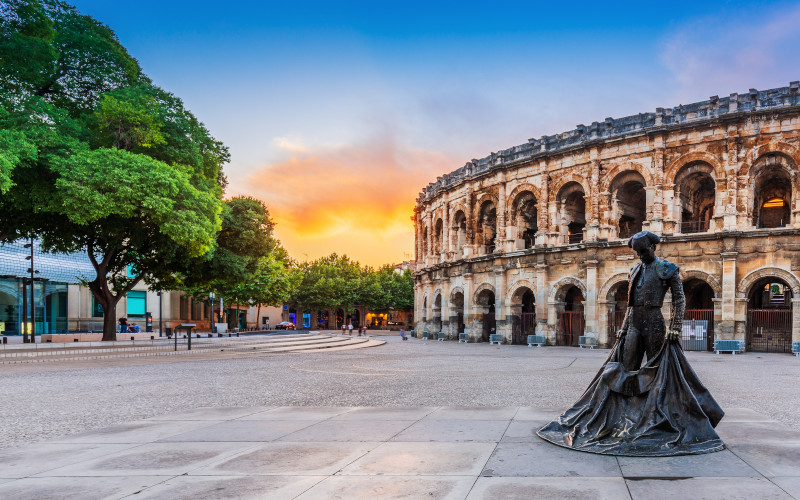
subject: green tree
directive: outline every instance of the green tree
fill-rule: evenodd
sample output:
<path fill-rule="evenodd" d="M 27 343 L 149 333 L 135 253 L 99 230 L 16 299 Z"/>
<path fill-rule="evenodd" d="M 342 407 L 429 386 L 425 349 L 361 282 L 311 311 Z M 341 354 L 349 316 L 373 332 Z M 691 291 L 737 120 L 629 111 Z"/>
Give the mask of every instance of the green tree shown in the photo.
<path fill-rule="evenodd" d="M 313 310 L 340 308 L 348 312 L 353 310 L 360 297 L 360 291 L 362 271 L 357 262 L 350 260 L 346 255 L 340 256 L 335 253 L 328 256 L 320 258 L 312 262 L 307 262 L 300 265 L 301 278 L 296 292 L 290 300 L 302 309 Z"/>
<path fill-rule="evenodd" d="M 86 251 L 97 273 L 85 281 L 104 312 L 104 340 L 115 340 L 116 303 L 141 280 L 158 290 L 175 284 L 174 265 L 208 253 L 221 226 L 222 194 L 225 182 L 221 166 L 229 160 L 227 149 L 171 94 L 153 85 L 109 28 L 57 0 L 0 0 L 0 145 L 4 146 L 0 161 L 0 227 L 4 227 L 3 239 L 38 236 L 49 251 Z"/>

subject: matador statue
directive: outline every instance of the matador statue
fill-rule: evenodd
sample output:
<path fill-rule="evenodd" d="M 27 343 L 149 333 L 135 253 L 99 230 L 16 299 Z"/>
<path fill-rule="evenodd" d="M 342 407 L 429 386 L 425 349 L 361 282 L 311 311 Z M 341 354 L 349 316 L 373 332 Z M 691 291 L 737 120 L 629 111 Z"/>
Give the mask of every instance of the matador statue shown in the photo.
<path fill-rule="evenodd" d="M 636 252 L 641 261 L 630 272 L 628 282 L 628 305 L 622 327 L 606 361 L 585 392 L 574 406 L 537 432 L 540 437 L 557 445 L 581 451 L 619 456 L 666 456 L 707 453 L 723 450 L 724 446 L 714 428 L 725 414 L 700 381 L 684 356 L 679 342 L 685 306 L 685 297 L 677 266 L 654 255 L 661 238 L 644 230 L 629 239 L 628 246 Z M 672 317 L 667 330 L 661 310 L 667 291 L 672 291 Z M 642 366 L 644 355 L 648 360 Z"/>

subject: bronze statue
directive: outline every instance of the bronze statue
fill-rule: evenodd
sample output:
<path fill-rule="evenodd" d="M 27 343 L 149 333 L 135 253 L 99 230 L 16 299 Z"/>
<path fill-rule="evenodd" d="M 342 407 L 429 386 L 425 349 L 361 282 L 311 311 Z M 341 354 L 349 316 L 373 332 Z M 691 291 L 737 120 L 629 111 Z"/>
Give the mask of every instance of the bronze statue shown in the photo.
<path fill-rule="evenodd" d="M 655 247 L 661 241 L 657 235 L 644 231 L 634 235 L 628 243 L 641 260 L 629 274 L 627 311 L 616 341 L 604 365 L 576 404 L 537 432 L 540 437 L 555 444 L 580 451 L 623 456 L 666 456 L 707 453 L 723 450 L 724 446 L 714 429 L 724 413 L 691 368 L 683 353 L 679 343 L 685 305 L 684 293 L 677 266 L 655 256 Z M 668 289 L 672 295 L 672 317 L 668 331 L 660 310 Z M 648 361 L 641 366 L 645 353 Z"/>

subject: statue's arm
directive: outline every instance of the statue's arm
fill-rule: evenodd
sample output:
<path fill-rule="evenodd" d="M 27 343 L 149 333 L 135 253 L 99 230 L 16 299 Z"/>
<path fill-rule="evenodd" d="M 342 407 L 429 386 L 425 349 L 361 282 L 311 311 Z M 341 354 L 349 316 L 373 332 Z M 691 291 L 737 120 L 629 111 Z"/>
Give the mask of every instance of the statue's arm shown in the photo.
<path fill-rule="evenodd" d="M 670 286 L 672 297 L 672 317 L 670 327 L 668 332 L 676 334 L 679 339 L 681 333 L 685 310 L 685 296 L 683 288 L 683 285 L 678 272 L 676 270 L 670 279 Z"/>

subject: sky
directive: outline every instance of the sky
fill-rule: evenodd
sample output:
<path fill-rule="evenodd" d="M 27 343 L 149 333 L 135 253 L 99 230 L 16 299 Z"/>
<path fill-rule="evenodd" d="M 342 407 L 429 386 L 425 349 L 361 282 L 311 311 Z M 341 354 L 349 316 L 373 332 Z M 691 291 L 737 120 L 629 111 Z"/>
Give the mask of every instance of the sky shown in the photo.
<path fill-rule="evenodd" d="M 231 150 L 231 162 L 224 168 L 229 182 L 226 196 L 249 195 L 265 201 L 276 224 L 276 235 L 294 258 L 307 261 L 335 252 L 375 267 L 414 258 L 413 208 L 423 187 L 474 158 L 609 117 L 620 117 L 748 90 L 781 87 L 800 79 L 800 2 L 710 2 L 468 2 L 315 2 L 139 0 L 133 4 L 103 0 L 72 0 L 77 9 L 110 26 L 156 84 L 173 93 Z"/>

